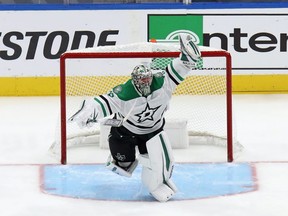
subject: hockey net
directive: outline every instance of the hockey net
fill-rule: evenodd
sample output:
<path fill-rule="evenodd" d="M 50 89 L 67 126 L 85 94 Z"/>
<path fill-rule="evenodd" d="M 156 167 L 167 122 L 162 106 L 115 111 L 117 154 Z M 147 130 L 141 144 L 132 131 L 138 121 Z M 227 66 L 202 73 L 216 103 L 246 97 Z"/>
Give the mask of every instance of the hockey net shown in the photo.
<path fill-rule="evenodd" d="M 81 102 L 84 98 L 98 95 L 106 93 L 114 87 L 125 82 L 129 79 L 133 68 L 139 64 L 151 64 L 151 68 L 157 70 L 163 70 L 174 58 L 179 56 L 179 45 L 154 43 L 147 42 L 124 45 L 90 48 L 82 50 L 76 50 L 64 53 L 60 58 L 61 102 L 61 111 L 59 124 L 56 129 L 56 136 L 55 141 L 50 149 L 56 154 L 60 155 L 62 164 L 66 164 L 67 160 L 67 153 L 69 148 L 77 146 L 83 146 L 88 144 L 104 146 L 101 143 L 101 132 L 103 137 L 103 131 L 99 123 L 89 129 L 81 129 L 75 124 L 67 123 L 67 119 L 78 110 Z M 185 122 L 189 144 L 203 144 L 224 146 L 227 150 L 227 161 L 233 161 L 233 146 L 234 151 L 241 147 L 236 138 L 235 130 L 233 130 L 232 109 L 231 70 L 231 56 L 227 51 L 214 49 L 207 47 L 200 47 L 202 56 L 202 60 L 198 62 L 197 69 L 193 69 L 188 77 L 177 88 L 173 95 L 170 107 L 166 114 L 166 121 L 173 125 L 180 121 Z M 106 136 L 103 140 L 107 140 Z"/>

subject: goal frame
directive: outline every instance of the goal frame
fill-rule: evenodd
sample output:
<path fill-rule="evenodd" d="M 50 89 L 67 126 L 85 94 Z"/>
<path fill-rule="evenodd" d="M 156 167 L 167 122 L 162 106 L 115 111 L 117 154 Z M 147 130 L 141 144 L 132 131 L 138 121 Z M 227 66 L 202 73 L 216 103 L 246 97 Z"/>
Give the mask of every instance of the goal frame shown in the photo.
<path fill-rule="evenodd" d="M 60 113 L 61 147 L 61 164 L 67 164 L 67 133 L 66 106 L 66 60 L 80 58 L 78 59 L 105 58 L 168 58 L 175 58 L 179 56 L 180 52 L 174 52 L 168 51 L 166 52 L 117 52 L 116 56 L 114 52 L 91 52 L 87 53 L 79 52 L 69 52 L 63 53 L 60 57 Z M 224 50 L 215 50 L 211 51 L 201 51 L 201 57 L 224 57 L 226 61 L 226 95 L 227 129 L 227 162 L 233 162 L 233 139 L 232 116 L 232 59 L 230 53 Z"/>

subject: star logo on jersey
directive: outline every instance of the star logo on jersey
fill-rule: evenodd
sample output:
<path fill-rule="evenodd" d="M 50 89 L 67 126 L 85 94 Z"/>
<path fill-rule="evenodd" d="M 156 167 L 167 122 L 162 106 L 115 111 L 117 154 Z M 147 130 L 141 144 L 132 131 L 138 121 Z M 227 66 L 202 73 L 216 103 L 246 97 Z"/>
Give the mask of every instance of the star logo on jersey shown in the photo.
<path fill-rule="evenodd" d="M 141 123 L 147 120 L 151 120 L 151 121 L 155 120 L 153 118 L 153 116 L 157 110 L 158 110 L 160 106 L 159 106 L 155 108 L 150 108 L 149 104 L 147 102 L 147 105 L 145 109 L 145 110 L 138 114 L 134 114 L 139 117 L 138 120 L 139 123 Z"/>

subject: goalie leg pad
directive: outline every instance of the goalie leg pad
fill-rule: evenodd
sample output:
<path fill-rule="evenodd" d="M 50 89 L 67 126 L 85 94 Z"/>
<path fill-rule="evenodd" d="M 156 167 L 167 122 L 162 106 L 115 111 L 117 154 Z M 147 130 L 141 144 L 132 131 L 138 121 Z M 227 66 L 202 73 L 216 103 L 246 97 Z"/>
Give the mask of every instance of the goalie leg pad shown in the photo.
<path fill-rule="evenodd" d="M 171 179 L 170 179 L 165 182 L 163 182 L 163 178 L 159 178 L 159 176 L 149 168 L 145 167 L 143 167 L 142 172 L 142 180 L 143 184 L 147 187 L 150 193 L 154 198 L 160 202 L 165 202 L 169 200 L 177 191 L 177 189 Z"/>
<path fill-rule="evenodd" d="M 171 146 L 168 137 L 164 131 L 162 132 L 152 138 L 152 139 L 148 140 L 146 145 L 147 147 L 148 154 L 142 155 L 139 156 L 139 162 L 143 165 L 142 174 L 142 180 L 143 184 L 147 187 L 149 191 L 157 200 L 161 202 L 165 202 L 171 198 L 177 191 L 176 187 L 170 178 L 172 174 L 174 163 L 174 159 Z"/>
<path fill-rule="evenodd" d="M 160 202 L 165 202 L 169 200 L 175 193 L 172 188 L 171 189 L 168 185 L 164 184 L 161 184 L 157 189 L 151 192 L 151 194 L 154 198 Z"/>
<path fill-rule="evenodd" d="M 126 167 L 121 167 L 115 163 L 117 162 L 111 157 L 113 156 L 109 155 L 106 165 L 106 168 L 117 174 L 121 176 L 130 177 L 131 177 L 133 172 L 136 168 L 138 164 L 138 160 L 137 159 L 128 166 Z"/>

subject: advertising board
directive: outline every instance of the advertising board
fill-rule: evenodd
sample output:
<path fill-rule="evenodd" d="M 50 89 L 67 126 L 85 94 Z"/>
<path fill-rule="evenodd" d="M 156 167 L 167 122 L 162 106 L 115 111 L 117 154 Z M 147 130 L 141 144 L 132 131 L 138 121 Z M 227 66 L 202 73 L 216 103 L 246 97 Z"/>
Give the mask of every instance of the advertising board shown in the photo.
<path fill-rule="evenodd" d="M 288 19 L 288 9 L 282 9 L 280 14 L 276 9 L 261 13 L 254 10 L 242 10 L 240 14 L 238 9 L 229 11 L 222 9 L 210 11 L 206 10 L 201 11 L 192 9 L 162 10 L 72 10 L 0 11 L 0 19 L 4 21 L 1 26 L 0 35 L 0 73 L 1 95 L 59 95 L 59 58 L 62 53 L 69 50 L 80 49 L 91 47 L 117 45 L 148 41 L 154 39 L 160 42 L 166 42 L 174 39 L 175 33 L 187 30 L 193 33 L 201 45 L 224 49 L 230 52 L 233 60 L 232 65 L 233 69 L 234 91 L 248 92 L 253 91 L 268 91 L 277 92 L 288 91 L 287 52 L 288 35 L 287 31 Z M 261 77 L 261 82 L 257 82 L 257 77 Z M 242 86 L 246 81 L 250 86 Z"/>

